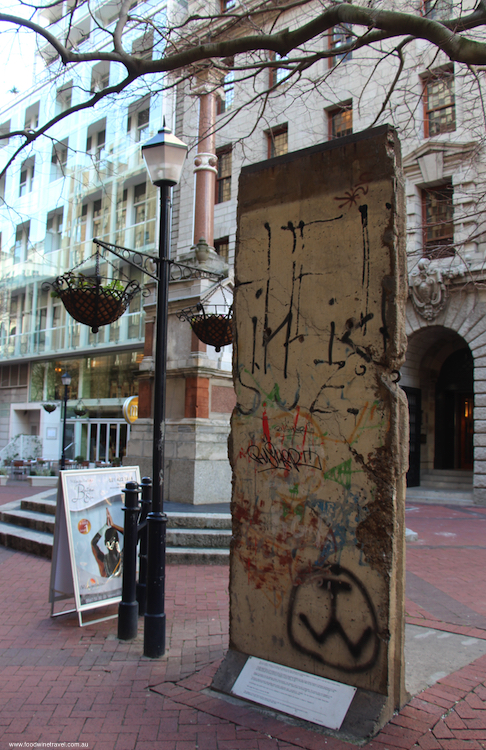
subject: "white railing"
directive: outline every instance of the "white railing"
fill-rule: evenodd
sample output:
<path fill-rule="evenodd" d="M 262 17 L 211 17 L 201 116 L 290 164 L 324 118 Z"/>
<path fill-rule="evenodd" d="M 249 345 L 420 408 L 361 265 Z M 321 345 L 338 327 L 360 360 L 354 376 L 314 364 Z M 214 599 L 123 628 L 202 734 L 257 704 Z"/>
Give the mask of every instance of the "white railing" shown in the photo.
<path fill-rule="evenodd" d="M 10 464 L 12 460 L 20 459 L 23 460 L 37 458 L 42 455 L 42 441 L 40 437 L 28 435 L 20 434 L 14 437 L 4 448 L 0 450 L 0 462 L 4 464 Z"/>

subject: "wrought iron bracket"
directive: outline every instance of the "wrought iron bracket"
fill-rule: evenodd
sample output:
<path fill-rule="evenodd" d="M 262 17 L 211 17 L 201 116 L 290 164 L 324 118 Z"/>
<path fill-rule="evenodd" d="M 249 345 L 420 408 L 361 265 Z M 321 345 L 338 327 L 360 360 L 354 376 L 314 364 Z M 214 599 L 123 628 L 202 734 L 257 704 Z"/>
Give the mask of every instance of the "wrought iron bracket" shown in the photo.
<path fill-rule="evenodd" d="M 156 256 L 108 243 L 97 238 L 93 238 L 93 243 L 113 254 L 133 267 L 139 269 L 156 281 L 160 282 L 160 274 L 152 271 L 148 269 L 148 264 L 153 264 L 157 268 L 161 261 L 169 264 L 170 270 L 170 281 L 180 281 L 196 279 L 206 279 L 218 282 L 224 279 L 225 275 L 204 269 L 182 264 L 173 260 L 165 258 L 161 259 Z"/>

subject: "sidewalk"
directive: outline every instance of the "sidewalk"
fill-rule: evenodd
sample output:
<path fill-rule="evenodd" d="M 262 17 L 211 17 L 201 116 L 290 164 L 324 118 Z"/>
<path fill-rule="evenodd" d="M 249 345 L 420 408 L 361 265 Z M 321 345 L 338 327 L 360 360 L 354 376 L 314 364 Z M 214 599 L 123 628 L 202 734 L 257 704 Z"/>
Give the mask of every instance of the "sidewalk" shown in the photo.
<path fill-rule="evenodd" d="M 357 746 L 305 724 L 222 697 L 208 689 L 228 643 L 228 569 L 224 566 L 168 566 L 166 587 L 167 653 L 160 661 L 143 658 L 142 619 L 137 639 L 129 643 L 116 640 L 116 619 L 79 629 L 76 616 L 51 619 L 48 598 L 50 561 L 0 547 L 0 660 L 2 680 L 0 684 L 0 750 L 18 743 L 69 743 L 92 750 L 285 750 L 304 748 L 311 750 L 351 750 Z M 442 678 L 411 700 L 374 740 L 362 746 L 369 750 L 479 750 L 486 747 L 486 583 L 484 574 L 486 559 L 486 508 L 424 505 L 414 504 L 407 512 L 407 526 L 418 533 L 419 541 L 407 545 L 407 619 L 413 647 L 407 646 L 407 662 L 412 654 L 411 673 L 434 653 L 438 654 L 420 680 Z M 474 662 L 449 674 L 450 667 L 460 650 Z"/>

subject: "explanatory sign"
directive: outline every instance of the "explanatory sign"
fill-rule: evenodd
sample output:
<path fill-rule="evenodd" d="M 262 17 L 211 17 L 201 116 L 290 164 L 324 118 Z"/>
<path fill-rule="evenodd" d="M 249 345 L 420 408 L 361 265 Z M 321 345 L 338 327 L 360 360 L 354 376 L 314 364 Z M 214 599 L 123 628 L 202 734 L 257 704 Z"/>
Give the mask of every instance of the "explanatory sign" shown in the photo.
<path fill-rule="evenodd" d="M 123 491 L 128 481 L 140 483 L 139 467 L 111 468 L 61 472 L 61 480 L 58 495 L 51 576 L 50 601 L 54 607 L 54 602 L 74 596 L 80 624 L 82 624 L 81 611 L 121 601 L 123 563 L 124 501 Z"/>
<path fill-rule="evenodd" d="M 234 685 L 231 692 L 240 697 L 334 730 L 339 730 L 356 691 L 354 687 L 254 657 L 249 657 Z"/>

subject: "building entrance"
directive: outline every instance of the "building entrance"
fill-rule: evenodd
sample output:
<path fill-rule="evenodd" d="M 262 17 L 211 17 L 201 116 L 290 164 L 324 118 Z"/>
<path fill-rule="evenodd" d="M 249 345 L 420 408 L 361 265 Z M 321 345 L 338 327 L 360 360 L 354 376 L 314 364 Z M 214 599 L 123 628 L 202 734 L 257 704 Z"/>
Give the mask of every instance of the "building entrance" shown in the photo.
<path fill-rule="evenodd" d="M 92 463 L 100 461 L 110 463 L 121 461 L 125 457 L 130 427 L 124 420 L 105 419 L 91 420 L 75 424 L 76 429 L 75 448 L 76 455 L 80 455 Z"/>
<path fill-rule="evenodd" d="M 435 450 L 434 469 L 456 469 L 473 470 L 473 359 L 469 348 L 465 347 L 453 353 L 444 361 L 437 380 L 435 392 Z"/>

